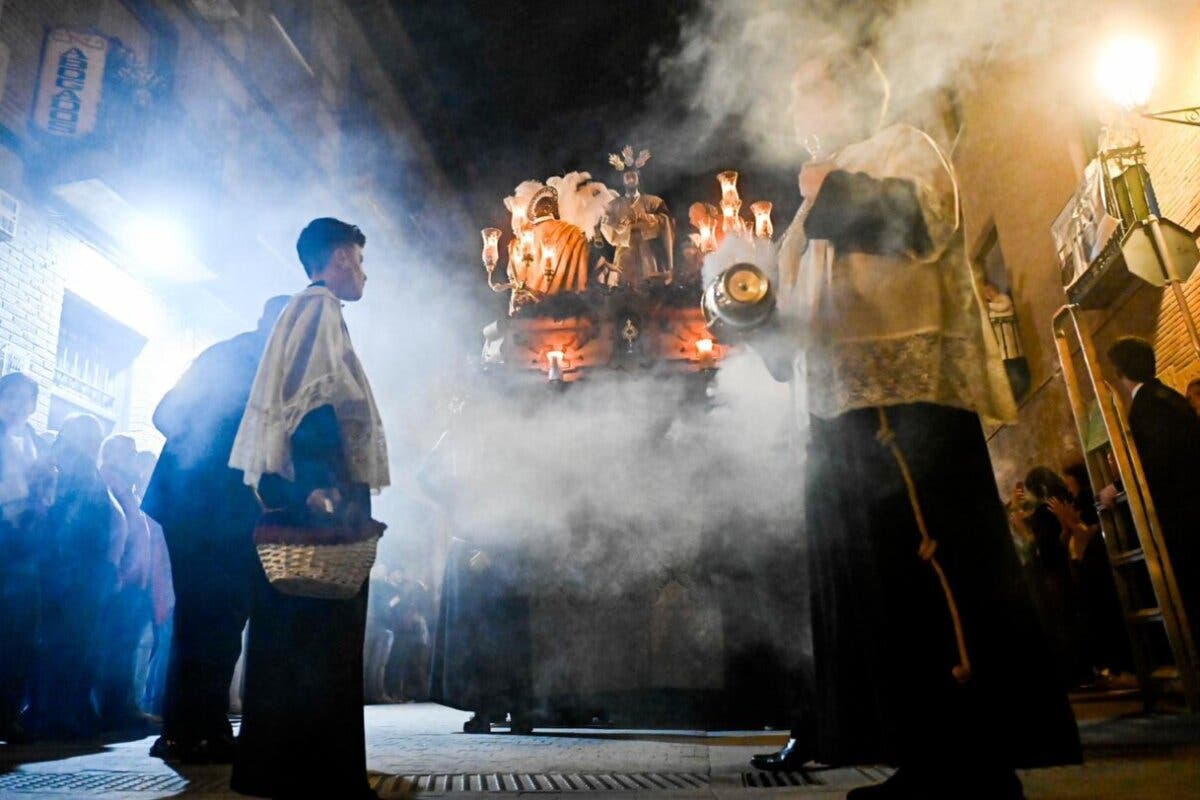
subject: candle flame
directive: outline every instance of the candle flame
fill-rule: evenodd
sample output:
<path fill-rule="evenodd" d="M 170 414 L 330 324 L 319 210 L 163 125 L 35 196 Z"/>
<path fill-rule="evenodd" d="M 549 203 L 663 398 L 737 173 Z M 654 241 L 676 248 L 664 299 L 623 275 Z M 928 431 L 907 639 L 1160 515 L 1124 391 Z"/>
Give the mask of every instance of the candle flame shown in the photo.
<path fill-rule="evenodd" d="M 699 339 L 695 342 L 696 349 L 701 356 L 705 356 L 711 354 L 713 350 L 713 340 L 709 338 L 705 338 Z"/>

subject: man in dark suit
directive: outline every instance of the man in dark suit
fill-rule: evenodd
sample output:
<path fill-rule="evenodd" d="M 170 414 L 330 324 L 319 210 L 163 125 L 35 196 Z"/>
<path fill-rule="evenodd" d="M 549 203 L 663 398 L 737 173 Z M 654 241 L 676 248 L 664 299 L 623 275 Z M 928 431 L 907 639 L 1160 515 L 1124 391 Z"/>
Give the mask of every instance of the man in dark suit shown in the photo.
<path fill-rule="evenodd" d="M 1161 525 L 1163 536 L 1194 637 L 1200 636 L 1200 486 L 1200 420 L 1185 397 L 1156 380 L 1156 360 L 1153 346 L 1147 341 L 1134 337 L 1126 337 L 1117 341 L 1107 352 L 1124 389 L 1130 394 L 1129 425 L 1141 459 L 1151 497 Z"/>
<path fill-rule="evenodd" d="M 169 556 L 176 599 L 174 628 L 164 701 L 162 735 L 151 749 L 151 756 L 193 763 L 232 761 L 234 742 L 228 716 L 230 682 L 241 648 L 241 634 L 248 618 L 255 554 L 251 532 L 261 508 L 251 489 L 244 484 L 241 473 L 226 466 L 267 338 L 289 298 L 280 295 L 267 301 L 256 329 L 216 344 L 202 353 L 157 407 L 152 420 L 167 440 L 142 502 L 142 509 L 162 526 Z"/>

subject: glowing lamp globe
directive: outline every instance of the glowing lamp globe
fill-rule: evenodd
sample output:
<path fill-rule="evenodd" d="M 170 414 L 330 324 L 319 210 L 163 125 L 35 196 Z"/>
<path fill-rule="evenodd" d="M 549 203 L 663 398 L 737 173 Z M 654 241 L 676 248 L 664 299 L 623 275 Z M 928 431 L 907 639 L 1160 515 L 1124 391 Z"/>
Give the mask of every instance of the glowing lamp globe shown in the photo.
<path fill-rule="evenodd" d="M 1147 40 L 1133 37 L 1126 37 L 1112 41 L 1101 53 L 1096 66 L 1096 80 L 1106 96 L 1119 106 L 1127 110 L 1142 108 L 1147 104 L 1157 76 L 1158 54 L 1154 45 Z"/>

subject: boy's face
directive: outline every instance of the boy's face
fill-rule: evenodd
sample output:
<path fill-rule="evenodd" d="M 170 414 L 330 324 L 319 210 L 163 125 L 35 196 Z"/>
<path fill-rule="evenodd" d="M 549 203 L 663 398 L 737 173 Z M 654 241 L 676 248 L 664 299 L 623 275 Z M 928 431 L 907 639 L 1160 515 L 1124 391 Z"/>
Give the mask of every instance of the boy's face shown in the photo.
<path fill-rule="evenodd" d="M 339 299 L 350 302 L 360 300 L 364 292 L 366 277 L 363 267 L 364 254 L 362 245 L 352 244 L 338 248 L 332 255 L 329 269 L 326 270 L 325 281 L 327 286 Z"/>

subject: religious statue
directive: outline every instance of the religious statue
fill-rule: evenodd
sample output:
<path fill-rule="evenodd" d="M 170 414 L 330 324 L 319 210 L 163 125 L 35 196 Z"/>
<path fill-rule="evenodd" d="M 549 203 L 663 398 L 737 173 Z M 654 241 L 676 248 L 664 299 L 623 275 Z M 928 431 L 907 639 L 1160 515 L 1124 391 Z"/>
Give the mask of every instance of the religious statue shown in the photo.
<path fill-rule="evenodd" d="M 516 306 L 560 293 L 586 291 L 589 272 L 589 247 L 605 209 L 616 194 L 601 183 L 592 181 L 588 172 L 572 172 L 562 176 L 550 177 L 544 185 L 538 181 L 524 181 L 504 203 L 511 213 L 514 237 L 509 247 L 509 278 L 525 293 L 515 301 Z"/>
<path fill-rule="evenodd" d="M 601 261 L 599 281 L 607 287 L 628 286 L 634 289 L 653 283 L 670 283 L 673 274 L 674 226 L 663 198 L 640 192 L 640 170 L 650 158 L 650 152 L 644 149 L 635 158 L 633 148 L 627 145 L 620 154 L 610 155 L 610 163 L 622 174 L 625 194 L 611 201 L 600 224 L 602 235 L 616 249 L 613 262 Z"/>

